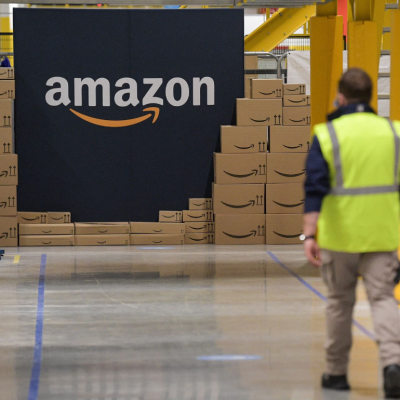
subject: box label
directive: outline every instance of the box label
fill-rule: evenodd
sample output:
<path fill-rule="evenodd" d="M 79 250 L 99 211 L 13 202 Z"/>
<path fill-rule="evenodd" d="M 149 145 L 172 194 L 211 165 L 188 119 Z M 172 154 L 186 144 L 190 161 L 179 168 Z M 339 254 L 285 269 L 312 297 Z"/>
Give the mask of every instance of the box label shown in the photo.
<path fill-rule="evenodd" d="M 306 176 L 305 162 L 306 162 L 307 153 L 298 153 L 294 154 L 282 153 L 269 153 L 267 159 L 267 183 L 300 183 L 304 181 Z"/>
<path fill-rule="evenodd" d="M 0 80 L 0 99 L 15 99 L 15 81 L 13 80 Z"/>
<path fill-rule="evenodd" d="M 14 79 L 14 68 L 6 68 L 2 67 L 4 68 L 0 68 L 0 80 L 13 79 Z"/>
<path fill-rule="evenodd" d="M 48 223 L 47 218 L 47 213 L 27 212 L 18 212 L 18 223 L 23 224 L 46 224 Z"/>
<path fill-rule="evenodd" d="M 283 106 L 286 107 L 290 106 L 294 107 L 309 106 L 311 105 L 311 99 L 310 101 L 311 96 L 307 95 L 285 95 L 283 99 Z"/>
<path fill-rule="evenodd" d="M 8 185 L 13 186 L 18 184 L 18 155 L 0 155 L 0 185 Z"/>
<path fill-rule="evenodd" d="M 159 214 L 159 222 L 165 222 L 178 223 L 182 223 L 182 212 L 180 211 L 160 211 Z"/>
<path fill-rule="evenodd" d="M 189 210 L 212 210 L 213 208 L 213 203 L 211 198 L 192 198 L 194 199 L 189 199 Z"/>
<path fill-rule="evenodd" d="M 216 229 L 215 244 L 264 244 L 265 242 L 266 229 L 265 224 L 265 215 L 257 215 L 253 214 L 243 215 L 226 215 L 216 214 Z"/>
<path fill-rule="evenodd" d="M 214 220 L 213 213 L 213 211 L 201 210 L 184 210 L 183 213 L 183 222 L 210 222 Z"/>
<path fill-rule="evenodd" d="M 282 117 L 282 100 L 256 99 L 237 99 L 237 126 L 263 126 L 282 125 L 283 122 Z"/>
<path fill-rule="evenodd" d="M 221 126 L 221 152 L 229 154 L 239 154 L 250 153 L 267 152 L 267 127 L 261 126 L 249 126 L 245 127 L 241 126 Z"/>
<path fill-rule="evenodd" d="M 265 214 L 265 185 L 261 184 L 247 185 L 225 185 L 213 184 L 214 206 L 214 210 L 215 214 Z"/>
<path fill-rule="evenodd" d="M 283 91 L 284 95 L 305 95 L 306 93 L 306 85 L 304 84 L 284 84 L 283 87 Z"/>
<path fill-rule="evenodd" d="M 251 82 L 251 93 L 253 99 L 269 99 L 282 98 L 282 91 L 283 83 L 282 79 L 253 79 Z"/>
<path fill-rule="evenodd" d="M 17 216 L 17 190 L 16 186 L 2 186 L 0 193 L 0 216 Z"/>
<path fill-rule="evenodd" d="M 228 154 L 214 153 L 214 165 L 215 183 L 220 184 L 243 184 L 247 183 L 249 184 L 266 183 L 267 164 L 266 161 L 267 159 L 266 154 L 261 153 L 259 154 Z"/>
<path fill-rule="evenodd" d="M 306 126 L 301 126 L 297 127 L 293 126 L 285 126 L 281 127 L 275 127 L 271 128 L 270 135 L 270 153 L 302 153 L 309 152 L 311 143 L 310 127 Z"/>
<path fill-rule="evenodd" d="M 185 222 L 185 233 L 214 233 L 214 223 L 212 222 L 206 222 L 208 223 L 202 222 Z"/>
<path fill-rule="evenodd" d="M 283 126 L 302 126 L 311 124 L 311 109 L 308 105 L 307 107 L 283 107 Z"/>
<path fill-rule="evenodd" d="M 0 217 L 0 246 L 9 247 L 13 247 L 18 246 L 18 234 L 17 217 L 3 216 L 5 217 Z"/>
<path fill-rule="evenodd" d="M 214 234 L 212 233 L 186 233 L 185 236 L 185 244 L 213 244 L 214 242 Z"/>
<path fill-rule="evenodd" d="M 266 218 L 267 230 L 266 240 L 266 244 L 300 244 L 302 243 L 299 238 L 302 233 L 303 219 L 303 214 L 267 214 Z"/>

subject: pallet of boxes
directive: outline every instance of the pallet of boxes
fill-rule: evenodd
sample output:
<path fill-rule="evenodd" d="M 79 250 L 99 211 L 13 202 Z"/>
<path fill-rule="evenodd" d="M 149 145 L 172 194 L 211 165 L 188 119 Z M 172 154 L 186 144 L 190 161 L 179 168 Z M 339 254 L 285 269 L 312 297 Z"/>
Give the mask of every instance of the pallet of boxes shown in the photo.
<path fill-rule="evenodd" d="M 303 217 L 302 217 L 305 198 L 303 186 L 305 178 L 305 164 L 310 145 L 310 127 L 311 121 L 310 96 L 306 95 L 306 84 L 284 84 L 282 92 L 283 96 L 283 126 L 269 126 L 269 153 L 267 159 L 266 210 L 266 221 L 267 227 L 266 244 L 301 244 L 299 237 L 302 232 Z M 258 88 L 262 84 L 255 81 L 253 87 L 253 94 L 257 95 Z"/>
<path fill-rule="evenodd" d="M 18 159 L 14 147 L 14 120 L 13 116 L 15 93 L 14 68 L 0 68 L 0 248 L 5 247 L 18 246 L 17 200 L 18 170 Z"/>
<path fill-rule="evenodd" d="M 283 85 L 282 80 L 251 79 L 251 99 L 237 99 L 237 126 L 221 126 L 221 153 L 214 154 L 214 164 L 215 178 L 213 186 L 213 197 L 215 217 L 215 244 L 275 244 L 298 243 L 301 230 L 301 216 L 304 199 L 302 184 L 305 175 L 304 166 L 306 153 L 308 149 L 310 117 L 309 97 L 305 96 L 305 85 Z M 298 203 L 292 200 L 300 196 Z M 271 152 L 267 154 L 269 145 Z"/>

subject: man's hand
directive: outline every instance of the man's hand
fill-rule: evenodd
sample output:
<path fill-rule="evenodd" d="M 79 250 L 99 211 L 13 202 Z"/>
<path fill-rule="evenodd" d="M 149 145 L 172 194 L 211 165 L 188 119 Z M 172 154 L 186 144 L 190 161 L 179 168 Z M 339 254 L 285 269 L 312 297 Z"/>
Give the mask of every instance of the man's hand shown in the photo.
<path fill-rule="evenodd" d="M 304 247 L 305 253 L 310 263 L 317 267 L 321 266 L 320 250 L 318 245 L 315 239 L 309 238 L 304 241 Z M 303 233 L 306 237 L 315 235 L 317 230 L 317 224 L 319 216 L 319 212 L 312 212 L 304 214 L 304 218 Z"/>
<path fill-rule="evenodd" d="M 320 267 L 322 263 L 321 260 L 320 251 L 319 247 L 317 243 L 314 239 L 306 239 L 304 243 L 304 248 L 306 256 L 310 263 L 316 267 Z"/>

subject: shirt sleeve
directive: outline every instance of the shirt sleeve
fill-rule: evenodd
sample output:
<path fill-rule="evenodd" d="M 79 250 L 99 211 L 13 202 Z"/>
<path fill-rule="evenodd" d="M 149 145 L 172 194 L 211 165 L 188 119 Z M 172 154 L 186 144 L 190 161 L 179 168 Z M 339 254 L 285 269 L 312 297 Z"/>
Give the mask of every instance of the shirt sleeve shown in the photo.
<path fill-rule="evenodd" d="M 306 163 L 306 180 L 304 185 L 305 191 L 305 202 L 304 211 L 305 213 L 314 212 L 320 212 L 323 198 L 330 192 L 329 171 L 328 165 L 323 156 L 318 138 L 315 135 L 314 137 Z"/>

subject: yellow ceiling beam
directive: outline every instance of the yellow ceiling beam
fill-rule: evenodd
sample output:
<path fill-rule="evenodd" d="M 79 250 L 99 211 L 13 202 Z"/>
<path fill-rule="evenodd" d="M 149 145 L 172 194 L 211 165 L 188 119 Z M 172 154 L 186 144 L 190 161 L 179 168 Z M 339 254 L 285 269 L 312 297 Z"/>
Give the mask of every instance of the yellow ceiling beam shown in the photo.
<path fill-rule="evenodd" d="M 294 32 L 300 28 L 314 16 L 316 12 L 316 5 L 310 5 L 299 8 L 287 9 L 282 8 L 275 12 L 270 18 L 254 31 L 245 37 L 245 51 L 270 51 L 277 46 Z"/>

